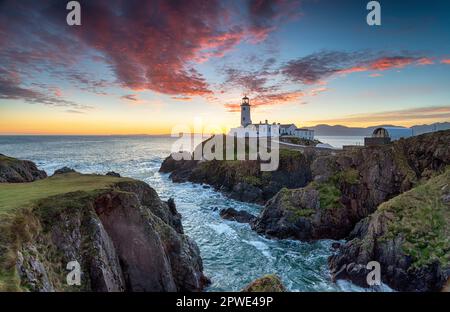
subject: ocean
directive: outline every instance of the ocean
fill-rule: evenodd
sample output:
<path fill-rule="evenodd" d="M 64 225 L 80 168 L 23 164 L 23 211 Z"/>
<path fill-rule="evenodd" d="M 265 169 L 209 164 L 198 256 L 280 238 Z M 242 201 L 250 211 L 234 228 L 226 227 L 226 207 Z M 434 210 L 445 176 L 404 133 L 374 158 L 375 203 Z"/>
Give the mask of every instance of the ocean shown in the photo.
<path fill-rule="evenodd" d="M 313 242 L 302 242 L 290 240 L 269 240 L 257 234 L 248 225 L 220 219 L 219 210 L 230 207 L 256 214 L 263 208 L 258 205 L 239 202 L 228 198 L 212 189 L 190 183 L 174 184 L 166 175 L 158 172 L 162 162 L 170 153 L 174 138 L 146 136 L 0 136 L 0 153 L 10 156 L 34 161 L 40 169 L 45 170 L 49 176 L 57 169 L 67 166 L 83 173 L 96 173 L 103 174 L 109 171 L 114 171 L 124 176 L 143 180 L 156 190 L 162 199 L 174 198 L 182 218 L 185 233 L 195 240 L 199 246 L 204 263 L 205 273 L 213 281 L 207 291 L 239 291 L 249 282 L 266 274 L 274 273 L 280 276 L 289 291 L 367 291 L 345 281 L 331 282 L 326 260 L 331 255 L 331 240 L 324 240 Z M 334 144 L 347 144 L 351 138 L 335 138 Z M 384 287 L 371 290 L 388 290 Z"/>

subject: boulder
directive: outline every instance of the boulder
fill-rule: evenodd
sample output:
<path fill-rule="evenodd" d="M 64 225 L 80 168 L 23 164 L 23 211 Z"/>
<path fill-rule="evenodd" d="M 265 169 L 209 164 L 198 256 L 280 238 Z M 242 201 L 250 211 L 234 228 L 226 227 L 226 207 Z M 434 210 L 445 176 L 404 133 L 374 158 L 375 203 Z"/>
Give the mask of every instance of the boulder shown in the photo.
<path fill-rule="evenodd" d="M 273 274 L 271 274 L 257 279 L 252 282 L 243 289 L 242 292 L 285 292 L 286 290 L 280 278 Z"/>
<path fill-rule="evenodd" d="M 221 209 L 220 214 L 221 218 L 228 220 L 235 221 L 241 223 L 253 223 L 256 218 L 255 216 L 245 211 L 239 211 L 232 208 Z"/>
<path fill-rule="evenodd" d="M 111 172 L 107 172 L 106 175 L 106 176 L 119 177 L 120 179 L 121 175 L 120 174 L 113 171 L 109 171 Z"/>
<path fill-rule="evenodd" d="M 52 175 L 64 174 L 71 173 L 75 173 L 77 172 L 73 169 L 65 166 L 66 167 L 63 167 L 59 169 L 55 170 L 54 174 Z"/>

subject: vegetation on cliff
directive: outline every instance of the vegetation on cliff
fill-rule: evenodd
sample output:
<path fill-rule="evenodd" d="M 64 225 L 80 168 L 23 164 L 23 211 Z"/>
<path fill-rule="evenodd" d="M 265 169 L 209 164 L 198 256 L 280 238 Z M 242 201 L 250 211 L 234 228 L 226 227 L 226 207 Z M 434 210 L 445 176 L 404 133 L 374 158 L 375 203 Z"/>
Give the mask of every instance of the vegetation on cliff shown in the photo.
<path fill-rule="evenodd" d="M 416 268 L 429 265 L 436 261 L 444 268 L 450 268 L 450 167 L 445 173 L 429 180 L 429 181 L 382 204 L 375 213 L 374 217 L 380 214 L 389 215 L 390 217 L 386 223 L 386 232 L 377 238 L 382 241 L 388 241 L 400 236 L 402 237 L 404 241 L 402 246 L 404 254 L 413 258 L 411 265 Z"/>
<path fill-rule="evenodd" d="M 441 289 L 449 279 L 450 270 L 450 167 L 445 172 L 390 200 L 380 205 L 376 212 L 359 222 L 351 235 L 352 239 L 341 248 L 338 253 L 330 258 L 330 265 L 335 278 L 349 279 L 364 286 L 365 277 L 367 273 L 365 266 L 369 261 L 377 261 L 381 263 L 382 279 L 392 287 L 399 290 L 414 291 L 436 291 Z"/>
<path fill-rule="evenodd" d="M 161 201 L 155 191 L 142 181 L 112 176 L 84 175 L 77 173 L 64 173 L 30 183 L 0 183 L 0 290 L 15 291 L 199 291 L 208 283 L 202 272 L 203 268 L 199 250 L 195 243 L 183 233 L 181 222 L 173 201 L 165 202 Z M 77 260 L 80 264 L 82 273 L 80 286 L 68 286 L 66 264 Z"/>

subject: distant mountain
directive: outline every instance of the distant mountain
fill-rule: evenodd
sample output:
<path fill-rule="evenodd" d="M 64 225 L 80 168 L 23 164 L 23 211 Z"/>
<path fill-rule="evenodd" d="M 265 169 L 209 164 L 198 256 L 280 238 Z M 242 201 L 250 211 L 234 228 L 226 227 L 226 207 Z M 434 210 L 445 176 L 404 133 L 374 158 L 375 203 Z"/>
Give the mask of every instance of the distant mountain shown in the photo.
<path fill-rule="evenodd" d="M 315 131 L 315 136 L 369 136 L 372 134 L 373 130 L 379 127 L 394 127 L 405 128 L 405 127 L 393 125 L 380 125 L 363 128 L 364 127 L 350 127 L 339 125 L 332 125 L 320 124 L 313 127 L 308 128 Z M 435 131 L 450 129 L 450 122 L 446 122 L 442 123 L 434 123 L 430 125 L 416 125 L 411 127 L 413 130 L 414 135 L 418 135 L 424 133 Z"/>
<path fill-rule="evenodd" d="M 429 125 L 417 125 L 412 127 L 413 131 L 413 135 L 418 135 L 429 132 L 444 130 L 450 129 L 450 122 L 445 122 L 441 123 L 436 123 Z"/>

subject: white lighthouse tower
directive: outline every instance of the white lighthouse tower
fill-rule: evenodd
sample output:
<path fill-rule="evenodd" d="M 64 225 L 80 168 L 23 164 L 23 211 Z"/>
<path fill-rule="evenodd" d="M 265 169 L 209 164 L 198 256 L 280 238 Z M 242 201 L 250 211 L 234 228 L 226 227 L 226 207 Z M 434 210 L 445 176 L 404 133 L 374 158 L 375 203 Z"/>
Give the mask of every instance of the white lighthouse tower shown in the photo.
<path fill-rule="evenodd" d="M 251 124 L 252 124 L 250 112 L 250 108 L 249 99 L 246 95 L 242 98 L 241 111 L 241 126 L 245 127 Z"/>

